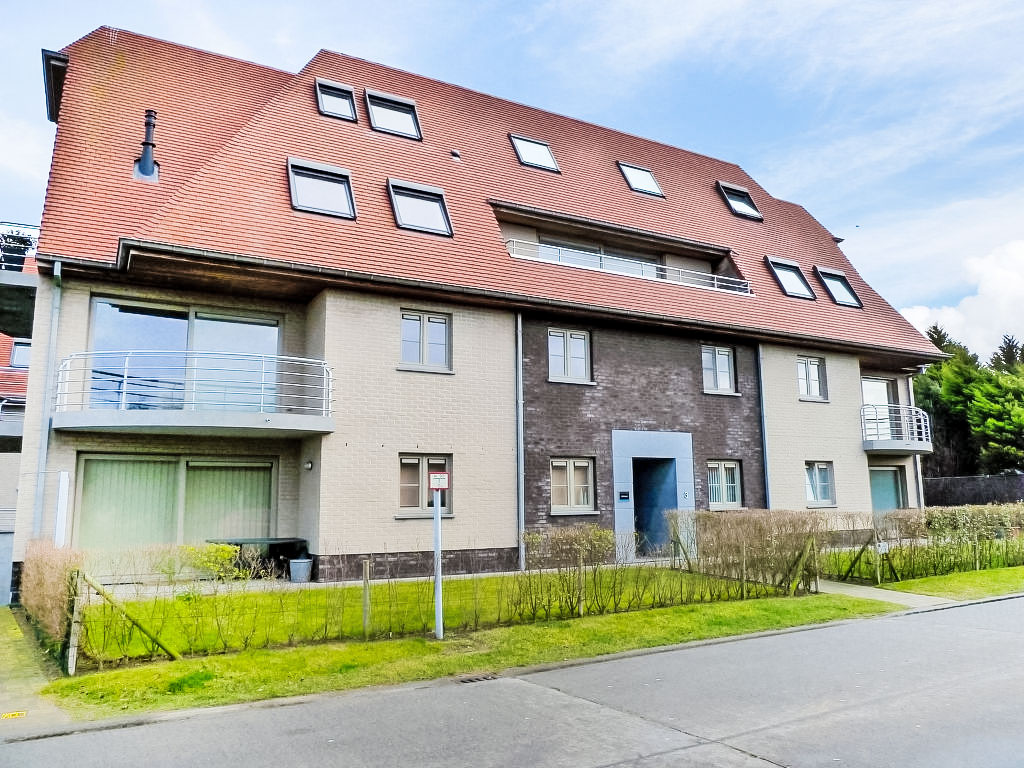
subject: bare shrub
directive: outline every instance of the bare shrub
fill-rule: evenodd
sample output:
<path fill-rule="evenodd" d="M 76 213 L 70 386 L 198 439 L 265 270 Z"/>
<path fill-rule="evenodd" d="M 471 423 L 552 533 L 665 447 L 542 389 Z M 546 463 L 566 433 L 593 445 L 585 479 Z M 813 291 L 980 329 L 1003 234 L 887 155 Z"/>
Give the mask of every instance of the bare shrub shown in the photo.
<path fill-rule="evenodd" d="M 57 549 L 49 541 L 38 540 L 28 542 L 22 571 L 21 590 L 22 604 L 34 623 L 46 636 L 51 643 L 61 643 L 66 636 L 70 619 L 71 601 L 75 590 L 74 575 L 82 566 L 82 553 L 71 549 Z"/>

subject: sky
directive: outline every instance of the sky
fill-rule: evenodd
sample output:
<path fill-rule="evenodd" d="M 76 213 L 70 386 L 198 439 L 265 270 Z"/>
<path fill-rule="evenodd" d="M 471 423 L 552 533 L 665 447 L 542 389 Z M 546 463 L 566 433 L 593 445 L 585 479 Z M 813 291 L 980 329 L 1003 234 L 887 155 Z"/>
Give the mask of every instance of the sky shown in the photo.
<path fill-rule="evenodd" d="M 40 49 L 59 49 L 102 24 L 297 72 L 321 48 L 335 50 L 738 163 L 774 196 L 800 203 L 843 242 L 841 247 L 866 279 L 921 330 L 935 322 L 985 357 L 1007 332 L 1024 340 L 1024 68 L 1024 4 L 1016 0 L 814 0 L 521 0 L 515 4 L 493 0 L 394 0 L 377 2 L 158 0 L 8 3 L 5 40 L 0 52 L 0 220 L 39 224 L 55 127 L 45 119 Z"/>

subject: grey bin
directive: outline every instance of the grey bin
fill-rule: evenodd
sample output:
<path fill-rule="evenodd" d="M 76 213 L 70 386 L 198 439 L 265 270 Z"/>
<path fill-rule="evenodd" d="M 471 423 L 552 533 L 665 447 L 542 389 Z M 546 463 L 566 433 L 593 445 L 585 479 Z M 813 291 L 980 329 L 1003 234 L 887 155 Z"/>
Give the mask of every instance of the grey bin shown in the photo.
<path fill-rule="evenodd" d="M 310 581 L 313 560 L 309 558 L 300 558 L 289 560 L 290 581 L 296 583 L 305 583 Z"/>

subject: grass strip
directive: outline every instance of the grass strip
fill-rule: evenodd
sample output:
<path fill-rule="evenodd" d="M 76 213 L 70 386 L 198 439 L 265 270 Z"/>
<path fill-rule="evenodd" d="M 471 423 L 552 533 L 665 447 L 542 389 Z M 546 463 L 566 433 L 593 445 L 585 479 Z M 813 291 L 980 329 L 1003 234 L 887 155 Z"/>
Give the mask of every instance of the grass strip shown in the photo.
<path fill-rule="evenodd" d="M 1024 566 L 961 572 L 884 584 L 879 586 L 889 590 L 943 597 L 955 600 L 969 600 L 1020 592 L 1024 592 Z"/>
<path fill-rule="evenodd" d="M 881 614 L 900 609 L 900 605 L 839 595 L 817 595 L 795 598 L 773 598 L 676 607 L 505 627 L 450 636 L 441 642 L 420 637 L 376 642 L 329 643 L 283 649 L 259 650 L 118 669 L 54 681 L 43 690 L 78 718 L 101 717 L 149 711 L 216 705 L 437 678 L 459 674 L 495 673 L 509 668 L 593 657 L 615 652 Z"/>

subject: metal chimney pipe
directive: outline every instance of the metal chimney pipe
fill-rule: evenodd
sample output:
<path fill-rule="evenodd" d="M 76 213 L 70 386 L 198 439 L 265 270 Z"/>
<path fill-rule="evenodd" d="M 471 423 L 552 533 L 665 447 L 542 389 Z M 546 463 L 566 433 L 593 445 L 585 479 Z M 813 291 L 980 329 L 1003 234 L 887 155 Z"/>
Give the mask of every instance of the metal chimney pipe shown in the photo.
<path fill-rule="evenodd" d="M 154 159 L 154 150 L 155 146 L 154 135 L 156 120 L 156 111 L 148 108 L 145 113 L 145 138 L 142 144 L 142 153 L 137 163 L 137 171 L 140 176 L 147 177 L 151 177 L 155 175 L 156 171 L 156 165 Z"/>

